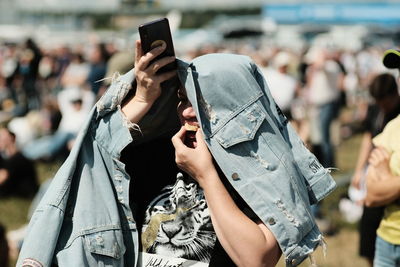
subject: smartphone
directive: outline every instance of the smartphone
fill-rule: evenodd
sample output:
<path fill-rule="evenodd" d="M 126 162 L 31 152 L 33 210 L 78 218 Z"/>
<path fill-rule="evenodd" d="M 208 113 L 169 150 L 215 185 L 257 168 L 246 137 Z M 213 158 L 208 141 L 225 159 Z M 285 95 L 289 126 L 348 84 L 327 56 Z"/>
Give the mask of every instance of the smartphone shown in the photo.
<path fill-rule="evenodd" d="M 175 56 L 171 33 L 169 23 L 167 18 L 162 18 L 143 24 L 139 25 L 138 29 L 141 41 L 142 47 L 143 52 L 146 53 L 155 48 L 165 43 L 166 44 L 166 48 L 163 53 L 156 57 L 151 63 L 163 57 L 170 56 Z M 176 69 L 176 61 L 170 63 L 159 70 L 157 73 L 167 72 Z"/>

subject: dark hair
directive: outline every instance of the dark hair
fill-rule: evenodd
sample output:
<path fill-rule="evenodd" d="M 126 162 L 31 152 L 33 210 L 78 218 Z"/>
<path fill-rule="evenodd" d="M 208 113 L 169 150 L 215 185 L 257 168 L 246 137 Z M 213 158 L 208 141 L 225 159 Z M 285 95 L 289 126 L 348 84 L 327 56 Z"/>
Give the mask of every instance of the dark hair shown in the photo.
<path fill-rule="evenodd" d="M 110 56 L 110 55 L 107 50 L 106 48 L 106 44 L 104 43 L 100 43 L 97 45 L 97 49 L 99 49 L 101 56 L 101 57 L 104 62 L 107 62 L 109 60 Z"/>
<path fill-rule="evenodd" d="M 77 52 L 75 53 L 73 53 L 72 56 L 73 59 L 77 59 L 79 62 L 80 63 L 86 62 L 85 61 L 85 60 L 82 54 L 83 53 Z"/>
<path fill-rule="evenodd" d="M 388 96 L 391 96 L 398 95 L 398 86 L 395 78 L 392 74 L 386 73 L 382 74 L 380 74 L 375 77 L 372 81 L 369 87 L 369 92 L 372 97 L 376 100 L 379 100 L 384 98 Z"/>

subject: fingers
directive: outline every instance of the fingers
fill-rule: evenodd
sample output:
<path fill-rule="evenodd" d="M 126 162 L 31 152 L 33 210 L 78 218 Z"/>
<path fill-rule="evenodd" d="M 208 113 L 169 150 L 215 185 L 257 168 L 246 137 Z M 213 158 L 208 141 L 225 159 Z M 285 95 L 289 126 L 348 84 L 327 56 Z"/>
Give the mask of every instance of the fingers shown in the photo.
<path fill-rule="evenodd" d="M 187 156 L 186 158 L 188 148 L 184 143 L 184 142 L 186 131 L 185 127 L 182 126 L 180 130 L 173 136 L 171 140 L 175 149 L 175 162 L 177 163 L 178 167 L 185 171 L 186 171 L 185 167 L 185 163 L 187 160 Z"/>
<path fill-rule="evenodd" d="M 173 57 L 164 57 L 156 61 L 149 66 L 148 69 L 154 74 L 160 69 L 168 64 L 173 62 L 175 61 L 175 57 L 171 56 Z"/>
<path fill-rule="evenodd" d="M 377 149 L 377 153 L 379 153 L 380 157 L 383 159 L 389 159 L 390 157 L 390 155 L 385 148 L 381 147 L 378 147 Z"/>
<path fill-rule="evenodd" d="M 144 54 L 142 48 L 141 41 L 137 39 L 136 44 L 135 67 L 135 73 L 138 84 L 148 89 L 153 88 L 160 90 L 160 84 L 165 81 L 170 79 L 176 75 L 176 71 L 172 71 L 160 74 L 157 73 L 158 70 L 168 64 L 174 61 L 176 57 L 165 57 L 158 59 L 154 62 L 150 64 L 151 60 L 152 61 L 164 51 L 166 47 L 165 43 L 153 49 L 149 53 Z"/>
<path fill-rule="evenodd" d="M 167 45 L 163 43 L 162 45 L 155 48 L 151 50 L 140 58 L 138 62 L 137 67 L 138 69 L 144 71 L 149 65 L 152 60 L 158 56 L 165 50 L 166 46 Z"/>
<path fill-rule="evenodd" d="M 372 151 L 368 159 L 368 163 L 374 166 L 376 165 L 378 161 L 378 157 L 376 153 L 373 152 L 375 151 Z"/>
<path fill-rule="evenodd" d="M 156 72 L 161 68 L 174 61 L 175 59 L 175 57 L 165 57 L 159 60 L 158 60 L 150 65 L 146 70 L 147 71 L 148 70 L 154 75 L 155 75 L 154 79 L 158 81 L 157 82 L 161 84 L 163 82 L 170 79 L 175 76 L 176 76 L 177 73 L 176 70 L 171 71 L 163 73 L 157 74 Z"/>
<path fill-rule="evenodd" d="M 389 160 L 390 156 L 388 152 L 383 148 L 381 147 L 377 147 L 379 148 L 376 148 L 372 151 L 368 160 L 369 164 L 375 166 L 384 161 Z"/>
<path fill-rule="evenodd" d="M 137 66 L 141 57 L 143 56 L 143 51 L 142 49 L 141 42 L 140 40 L 136 40 L 135 45 L 136 43 L 135 48 L 135 66 Z"/>
<path fill-rule="evenodd" d="M 185 127 L 182 126 L 180 130 L 173 136 L 171 140 L 175 149 L 176 150 L 180 149 L 184 147 L 186 148 L 186 145 L 184 144 L 184 140 L 186 132 L 186 131 Z"/>
<path fill-rule="evenodd" d="M 172 78 L 172 77 L 176 76 L 177 72 L 175 71 L 176 70 L 172 71 L 160 74 L 161 75 L 157 75 L 157 81 L 158 79 L 159 83 L 161 83 Z"/>
<path fill-rule="evenodd" d="M 197 147 L 201 147 L 199 148 L 206 147 L 208 149 L 206 144 L 204 140 L 204 136 L 202 130 L 199 128 L 196 133 L 196 137 Z"/>
<path fill-rule="evenodd" d="M 375 149 L 371 152 L 371 156 L 373 157 L 377 160 L 381 161 L 389 158 L 389 154 L 387 152 L 384 148 L 379 147 Z"/>

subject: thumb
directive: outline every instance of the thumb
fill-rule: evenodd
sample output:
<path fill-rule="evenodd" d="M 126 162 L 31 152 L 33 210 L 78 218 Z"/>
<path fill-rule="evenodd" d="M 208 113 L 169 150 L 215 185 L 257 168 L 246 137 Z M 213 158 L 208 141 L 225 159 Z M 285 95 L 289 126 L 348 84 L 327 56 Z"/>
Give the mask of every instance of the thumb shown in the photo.
<path fill-rule="evenodd" d="M 198 147 L 206 147 L 208 148 L 206 143 L 205 142 L 204 137 L 204 133 L 203 133 L 201 128 L 199 128 L 196 133 L 197 148 Z"/>
<path fill-rule="evenodd" d="M 173 145 L 174 146 L 176 150 L 183 147 L 186 147 L 185 143 L 184 145 L 184 140 L 186 132 L 186 131 L 185 127 L 182 126 L 180 130 L 173 136 L 171 140 Z"/>

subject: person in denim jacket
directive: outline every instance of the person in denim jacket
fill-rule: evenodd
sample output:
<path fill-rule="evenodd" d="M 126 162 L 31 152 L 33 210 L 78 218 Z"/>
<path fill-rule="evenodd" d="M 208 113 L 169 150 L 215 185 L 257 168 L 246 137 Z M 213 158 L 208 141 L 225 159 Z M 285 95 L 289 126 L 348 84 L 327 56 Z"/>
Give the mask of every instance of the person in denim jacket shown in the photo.
<path fill-rule="evenodd" d="M 318 245 L 323 244 L 323 238 L 310 212 L 310 205 L 319 201 L 334 189 L 335 184 L 329 173 L 305 147 L 273 100 L 266 84 L 256 65 L 246 56 L 222 54 L 212 54 L 197 58 L 189 64 L 178 59 L 179 94 L 182 101 L 178 109 L 181 121 L 200 128 L 195 134 L 182 127 L 172 139 L 176 152 L 176 163 L 202 187 L 216 235 L 223 248 L 236 266 L 274 266 L 283 252 L 287 266 L 296 266 L 312 253 Z M 176 117 L 172 116 L 176 107 L 177 98 L 176 85 L 164 86 L 176 73 L 156 73 L 161 67 L 176 59 L 164 58 L 150 64 L 151 60 L 161 53 L 165 47 L 156 48 L 143 56 L 139 41 L 136 50 L 135 69 L 120 77 L 116 76 L 110 87 L 91 112 L 88 120 L 79 135 L 69 157 L 60 169 L 31 219 L 29 231 L 21 251 L 17 266 L 130 266 L 140 266 L 141 243 L 139 239 L 140 222 L 135 219 L 139 208 L 131 200 L 144 189 L 137 187 L 140 164 L 134 165 L 141 155 L 126 157 L 125 151 L 130 148 L 134 151 L 144 151 L 141 146 L 177 129 Z M 150 171 L 163 163 L 151 161 L 144 167 Z M 157 158 L 164 152 L 155 150 L 153 156 Z M 152 183 L 156 177 L 144 180 Z"/>

